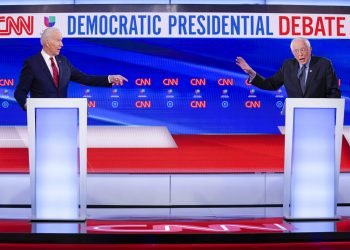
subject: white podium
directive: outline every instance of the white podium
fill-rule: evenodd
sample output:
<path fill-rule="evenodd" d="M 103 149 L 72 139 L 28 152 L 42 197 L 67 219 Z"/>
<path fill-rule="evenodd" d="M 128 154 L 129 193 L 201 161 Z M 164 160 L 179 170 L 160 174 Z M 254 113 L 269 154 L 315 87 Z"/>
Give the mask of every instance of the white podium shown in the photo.
<path fill-rule="evenodd" d="M 340 164 L 342 137 L 344 109 L 344 99 L 332 99 L 316 98 L 312 99 L 298 98 L 287 98 L 286 103 L 285 142 L 284 185 L 284 199 L 283 208 L 284 218 L 288 220 L 332 220 L 337 219 L 337 206 L 338 180 L 340 169 Z"/>
<path fill-rule="evenodd" d="M 30 174 L 31 196 L 32 220 L 41 221 L 82 221 L 86 219 L 86 177 L 87 173 L 86 162 L 86 144 L 87 122 L 87 102 L 85 98 L 74 99 L 64 98 L 27 98 L 27 114 Z"/>

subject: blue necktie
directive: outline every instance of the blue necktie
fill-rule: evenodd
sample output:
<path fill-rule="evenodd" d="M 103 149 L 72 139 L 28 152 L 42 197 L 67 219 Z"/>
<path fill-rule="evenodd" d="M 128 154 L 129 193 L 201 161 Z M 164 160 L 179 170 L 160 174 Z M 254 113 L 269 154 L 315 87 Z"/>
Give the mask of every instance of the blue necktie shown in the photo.
<path fill-rule="evenodd" d="M 297 75 L 297 76 L 299 80 L 299 81 L 303 94 L 305 93 L 306 85 L 306 66 L 304 63 L 301 68 L 300 67 Z"/>

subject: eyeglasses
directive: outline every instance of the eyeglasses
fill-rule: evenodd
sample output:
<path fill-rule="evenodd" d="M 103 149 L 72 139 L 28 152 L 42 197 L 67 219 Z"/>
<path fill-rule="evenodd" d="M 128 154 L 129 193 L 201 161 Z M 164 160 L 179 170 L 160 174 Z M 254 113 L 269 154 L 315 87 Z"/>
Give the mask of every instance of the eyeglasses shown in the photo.
<path fill-rule="evenodd" d="M 305 48 L 297 49 L 293 50 L 293 53 L 297 54 L 307 52 L 308 50 L 308 48 L 304 47 Z"/>

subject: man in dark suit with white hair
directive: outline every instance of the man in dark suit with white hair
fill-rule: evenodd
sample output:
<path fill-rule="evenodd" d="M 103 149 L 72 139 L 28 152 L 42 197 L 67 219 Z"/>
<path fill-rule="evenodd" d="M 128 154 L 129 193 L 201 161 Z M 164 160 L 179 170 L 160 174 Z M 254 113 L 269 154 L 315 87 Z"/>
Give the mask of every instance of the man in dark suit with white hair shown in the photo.
<path fill-rule="evenodd" d="M 128 80 L 121 75 L 96 76 L 85 74 L 74 67 L 65 56 L 60 55 L 60 51 L 63 46 L 62 39 L 62 35 L 59 29 L 54 27 L 51 27 L 44 30 L 41 37 L 42 51 L 25 60 L 20 76 L 19 81 L 14 94 L 15 98 L 21 107 L 26 111 L 26 99 L 29 92 L 31 98 L 63 98 L 67 97 L 68 85 L 69 81 L 74 81 L 85 85 L 110 87 L 114 83 L 121 83 Z"/>
<path fill-rule="evenodd" d="M 306 38 L 299 37 L 292 40 L 290 47 L 293 54 L 294 58 L 286 60 L 277 72 L 273 76 L 266 78 L 263 77 L 250 67 L 248 63 L 241 57 L 236 57 L 236 64 L 245 72 L 249 75 L 249 82 L 259 88 L 267 90 L 277 90 L 283 85 L 285 86 L 287 94 L 289 98 L 340 98 L 341 94 L 338 83 L 338 80 L 334 69 L 330 60 L 312 55 L 312 49 L 310 43 Z"/>

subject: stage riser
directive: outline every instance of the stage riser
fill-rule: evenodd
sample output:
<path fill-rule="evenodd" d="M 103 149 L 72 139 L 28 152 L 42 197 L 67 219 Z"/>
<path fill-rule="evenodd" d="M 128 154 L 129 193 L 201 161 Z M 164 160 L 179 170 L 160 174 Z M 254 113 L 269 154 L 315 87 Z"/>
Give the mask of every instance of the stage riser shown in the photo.
<path fill-rule="evenodd" d="M 204 206 L 227 205 L 237 206 L 242 205 L 250 206 L 271 205 L 281 205 L 283 202 L 283 174 L 275 173 L 258 173 L 254 174 L 172 174 L 89 174 L 87 180 L 87 204 L 94 206 L 106 206 L 110 205 L 121 206 Z M 25 174 L 0 174 L 0 205 L 30 205 L 30 188 L 29 175 Z M 350 189 L 350 172 L 340 174 L 338 203 L 346 203 L 350 204 L 350 197 L 348 193 Z"/>

